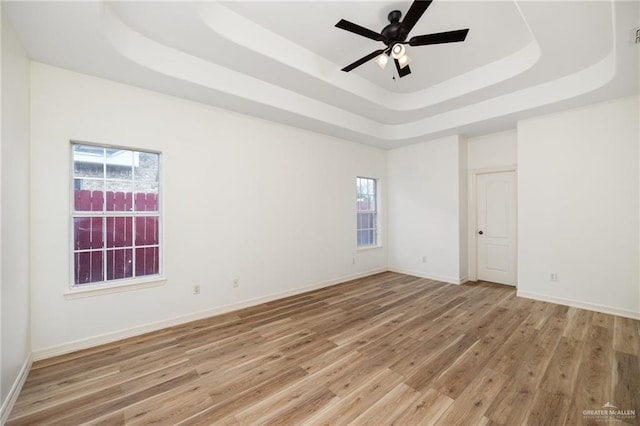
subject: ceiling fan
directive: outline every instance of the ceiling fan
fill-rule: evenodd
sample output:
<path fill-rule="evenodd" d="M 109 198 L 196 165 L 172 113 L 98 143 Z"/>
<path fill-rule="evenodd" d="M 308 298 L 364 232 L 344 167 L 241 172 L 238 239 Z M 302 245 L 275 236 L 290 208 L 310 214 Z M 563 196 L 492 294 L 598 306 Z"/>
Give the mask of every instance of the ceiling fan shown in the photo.
<path fill-rule="evenodd" d="M 342 19 L 334 26 L 373 40 L 383 42 L 387 47 L 373 52 L 343 68 L 342 71 L 348 72 L 376 57 L 376 63 L 383 69 L 386 65 L 390 56 L 393 58 L 400 78 L 412 73 L 408 65 L 411 60 L 406 53 L 405 45 L 414 46 L 420 46 L 464 41 L 470 29 L 463 29 L 431 34 L 415 36 L 406 41 L 408 35 L 418 21 L 430 5 L 433 0 L 415 0 L 411 5 L 403 20 L 399 21 L 402 15 L 398 10 L 391 11 L 388 15 L 389 24 L 379 33 L 346 20 Z"/>

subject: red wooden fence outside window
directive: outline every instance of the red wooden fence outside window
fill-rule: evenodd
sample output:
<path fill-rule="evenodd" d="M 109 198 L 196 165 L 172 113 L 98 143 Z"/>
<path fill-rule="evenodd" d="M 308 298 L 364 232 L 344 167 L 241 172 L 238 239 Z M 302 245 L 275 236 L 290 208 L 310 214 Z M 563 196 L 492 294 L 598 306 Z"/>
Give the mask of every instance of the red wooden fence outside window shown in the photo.
<path fill-rule="evenodd" d="M 107 191 L 106 196 L 106 204 L 107 212 L 101 217 L 90 216 L 86 217 L 74 217 L 74 271 L 76 285 L 158 274 L 159 270 L 159 224 L 157 195 L 152 193 L 128 193 Z M 102 212 L 104 191 L 74 190 L 74 208 L 76 212 Z M 132 212 L 132 202 L 135 202 L 135 215 L 120 214 L 111 217 L 108 212 Z M 148 216 L 144 212 L 150 212 Z"/>

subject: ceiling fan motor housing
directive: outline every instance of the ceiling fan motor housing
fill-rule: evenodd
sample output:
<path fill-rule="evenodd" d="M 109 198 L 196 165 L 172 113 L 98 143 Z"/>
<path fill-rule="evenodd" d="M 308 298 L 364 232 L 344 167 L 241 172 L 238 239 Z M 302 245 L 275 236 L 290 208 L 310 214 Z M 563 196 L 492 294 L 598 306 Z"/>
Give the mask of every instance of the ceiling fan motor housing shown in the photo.
<path fill-rule="evenodd" d="M 401 31 L 401 26 L 400 19 L 402 15 L 399 10 L 393 10 L 388 15 L 388 19 L 391 23 L 382 29 L 381 34 L 383 37 L 383 41 L 388 47 L 396 43 L 405 41 L 407 34 L 403 34 L 403 31 Z"/>

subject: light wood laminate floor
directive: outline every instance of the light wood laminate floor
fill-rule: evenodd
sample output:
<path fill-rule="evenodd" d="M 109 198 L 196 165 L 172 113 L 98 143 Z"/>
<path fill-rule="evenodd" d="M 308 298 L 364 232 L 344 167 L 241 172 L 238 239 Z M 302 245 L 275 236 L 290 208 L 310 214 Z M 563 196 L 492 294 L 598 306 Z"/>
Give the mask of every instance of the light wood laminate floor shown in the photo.
<path fill-rule="evenodd" d="M 552 425 L 603 424 L 603 420 L 638 424 L 638 417 L 601 418 L 583 410 L 598 410 L 607 402 L 623 410 L 635 410 L 640 415 L 639 321 L 516 297 L 513 288 L 485 283 L 456 286 L 388 272 L 75 353 L 35 362 L 7 425 L 42 424 L 69 425 L 91 424 L 100 425 L 145 424 L 174 425 L 270 425 L 333 424 Z"/>

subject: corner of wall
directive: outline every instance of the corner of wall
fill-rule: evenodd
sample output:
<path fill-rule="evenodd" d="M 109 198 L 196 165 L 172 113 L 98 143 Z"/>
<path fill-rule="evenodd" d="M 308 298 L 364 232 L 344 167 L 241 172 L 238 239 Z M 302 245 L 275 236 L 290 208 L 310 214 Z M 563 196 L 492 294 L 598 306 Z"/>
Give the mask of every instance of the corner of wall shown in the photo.
<path fill-rule="evenodd" d="M 33 360 L 31 353 L 23 364 L 16 379 L 13 383 L 6 397 L 2 402 L 0 409 L 0 425 L 4 425 L 8 419 L 11 412 L 25 383 L 32 366 Z"/>
<path fill-rule="evenodd" d="M 458 166 L 459 180 L 458 185 L 459 189 L 458 194 L 458 201 L 459 205 L 458 209 L 459 221 L 458 233 L 459 243 L 459 271 L 458 275 L 460 282 L 466 282 L 469 278 L 469 270 L 468 257 L 469 255 L 468 226 L 468 141 L 464 136 L 459 136 L 458 147 L 459 152 L 458 157 L 459 162 Z"/>
<path fill-rule="evenodd" d="M 31 361 L 30 256 L 29 154 L 30 134 L 30 61 L 15 33 L 8 18 L 0 6 L 1 36 L 0 107 L 2 111 L 0 122 L 0 200 L 1 205 L 0 264 L 1 313 L 0 318 L 1 333 L 0 346 L 0 390 L 3 420 L 8 415 L 30 369 Z"/>

